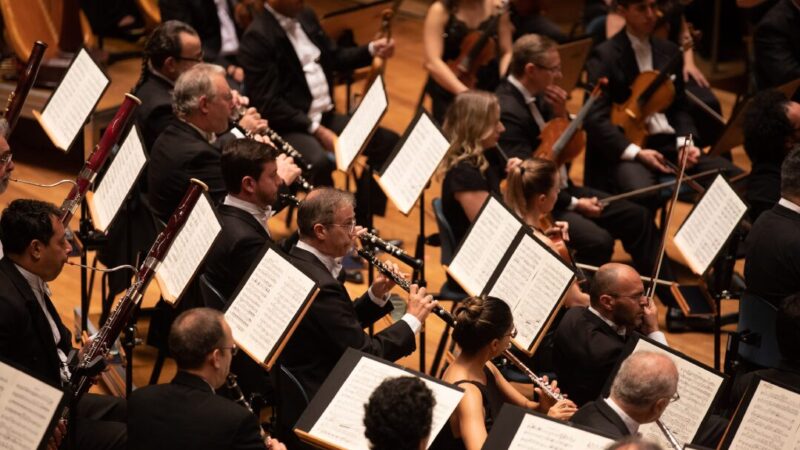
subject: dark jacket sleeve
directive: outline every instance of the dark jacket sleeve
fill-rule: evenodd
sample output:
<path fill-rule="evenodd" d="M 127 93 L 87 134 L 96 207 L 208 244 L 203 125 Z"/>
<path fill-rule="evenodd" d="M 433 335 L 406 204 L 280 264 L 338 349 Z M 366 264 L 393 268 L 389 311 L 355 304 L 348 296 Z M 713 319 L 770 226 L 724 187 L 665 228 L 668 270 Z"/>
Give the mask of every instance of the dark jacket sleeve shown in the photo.
<path fill-rule="evenodd" d="M 243 415 L 238 429 L 234 437 L 232 450 L 264 450 L 266 447 L 260 433 L 260 425 L 255 415 L 247 414 Z"/>
<path fill-rule="evenodd" d="M 306 8 L 302 13 L 301 20 L 307 23 L 312 35 L 308 37 L 319 46 L 324 58 L 323 66 L 326 66 L 326 71 L 348 71 L 369 65 L 372 61 L 372 57 L 369 52 L 368 45 L 352 46 L 338 46 L 324 31 L 315 13 L 310 8 Z M 328 72 L 328 76 L 333 75 Z"/>
<path fill-rule="evenodd" d="M 524 160 L 531 157 L 535 149 L 530 137 L 531 133 L 526 124 L 526 120 L 520 116 L 519 106 L 503 99 L 501 96 L 501 121 L 506 130 L 501 135 L 499 142 L 501 147 L 509 157 L 517 157 Z"/>
<path fill-rule="evenodd" d="M 796 48 L 800 43 L 792 38 L 790 30 L 785 29 L 777 19 L 776 15 L 768 13 L 758 26 L 754 34 L 754 48 L 756 64 L 756 69 L 760 76 L 760 89 L 777 86 L 800 77 L 800 60 L 796 55 Z M 796 23 L 789 26 L 798 27 Z M 795 27 L 794 32 L 796 37 L 797 31 Z M 777 5 L 773 8 L 777 8 L 783 5 Z"/>

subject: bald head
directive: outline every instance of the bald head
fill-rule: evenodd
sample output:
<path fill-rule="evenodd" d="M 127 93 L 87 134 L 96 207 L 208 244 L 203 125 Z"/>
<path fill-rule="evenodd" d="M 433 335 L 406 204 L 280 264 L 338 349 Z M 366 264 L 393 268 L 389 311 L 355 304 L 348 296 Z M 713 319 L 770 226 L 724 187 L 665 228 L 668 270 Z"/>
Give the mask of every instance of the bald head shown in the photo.
<path fill-rule="evenodd" d="M 611 398 L 619 405 L 632 417 L 640 423 L 646 423 L 658 419 L 677 391 L 678 379 L 678 370 L 671 358 L 665 354 L 645 351 L 641 351 L 632 354 L 623 362 L 613 382 L 611 390 Z"/>

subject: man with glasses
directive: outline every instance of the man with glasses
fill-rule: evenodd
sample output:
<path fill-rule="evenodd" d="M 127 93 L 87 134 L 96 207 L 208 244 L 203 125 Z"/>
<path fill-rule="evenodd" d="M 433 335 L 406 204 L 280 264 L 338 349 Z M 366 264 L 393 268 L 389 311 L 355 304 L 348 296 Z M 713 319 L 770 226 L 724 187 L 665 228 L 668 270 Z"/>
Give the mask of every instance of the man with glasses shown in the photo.
<path fill-rule="evenodd" d="M 11 172 L 14 170 L 15 166 L 12 160 L 12 154 L 7 140 L 9 128 L 8 122 L 4 119 L 0 119 L 0 194 L 3 194 L 7 189 L 10 180 Z M 0 246 L 0 257 L 2 257 L 2 249 Z"/>
<path fill-rule="evenodd" d="M 169 339 L 170 354 L 177 363 L 178 371 L 174 379 L 168 384 L 147 386 L 134 391 L 128 401 L 128 446 L 130 450 L 168 448 L 215 449 L 264 449 L 285 450 L 285 446 L 275 440 L 262 438 L 258 419 L 244 407 L 214 393 L 226 383 L 232 358 L 237 352 L 230 327 L 225 321 L 223 313 L 209 308 L 196 308 L 186 311 L 177 317 L 170 330 Z"/>
<path fill-rule="evenodd" d="M 667 346 L 665 335 L 659 330 L 656 304 L 644 296 L 644 286 L 637 271 L 625 264 L 611 263 L 601 266 L 590 284 L 590 307 L 575 307 L 568 309 L 555 332 L 553 354 L 555 369 L 558 376 L 559 386 L 579 406 L 598 398 L 628 339 L 633 332 L 638 332 Z"/>
<path fill-rule="evenodd" d="M 355 224 L 355 201 L 352 194 L 331 188 L 320 188 L 310 193 L 299 208 L 297 220 L 300 240 L 290 253 L 297 267 L 317 283 L 319 292 L 281 354 L 280 363 L 292 373 L 304 390 L 309 399 L 314 396 L 345 350 L 349 347 L 392 361 L 411 354 L 415 348 L 415 338 L 429 313 L 437 303 L 424 289 L 412 284 L 408 297 L 407 312 L 401 319 L 371 336 L 363 330 L 394 309 L 387 298 L 395 283 L 380 274 L 366 293 L 353 302 L 342 282 L 341 259 L 353 249 L 357 235 L 364 230 Z M 278 415 L 279 437 L 292 444 L 291 430 L 305 405 L 290 404 L 288 400 L 281 400 Z M 286 394 L 288 389 L 279 389 L 280 395 Z"/>

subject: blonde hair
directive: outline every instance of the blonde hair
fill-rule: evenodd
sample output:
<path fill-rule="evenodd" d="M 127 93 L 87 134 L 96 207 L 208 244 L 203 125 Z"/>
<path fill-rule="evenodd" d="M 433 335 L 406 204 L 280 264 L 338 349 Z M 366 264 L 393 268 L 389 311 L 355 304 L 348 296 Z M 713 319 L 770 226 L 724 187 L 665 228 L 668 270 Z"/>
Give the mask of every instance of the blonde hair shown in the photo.
<path fill-rule="evenodd" d="M 551 161 L 535 157 L 524 161 L 509 172 L 507 179 L 507 185 L 504 195 L 504 199 L 507 205 L 519 215 L 523 218 L 528 208 L 529 201 L 537 194 L 546 194 L 555 185 L 555 176 L 557 173 L 557 166 Z"/>
<path fill-rule="evenodd" d="M 446 113 L 443 128 L 445 134 L 451 144 L 439 170 L 442 174 L 464 161 L 479 168 L 484 174 L 490 165 L 483 154 L 484 149 L 480 143 L 487 130 L 495 126 L 500 118 L 500 107 L 496 96 L 492 93 L 481 91 L 466 91 L 456 96 Z"/>

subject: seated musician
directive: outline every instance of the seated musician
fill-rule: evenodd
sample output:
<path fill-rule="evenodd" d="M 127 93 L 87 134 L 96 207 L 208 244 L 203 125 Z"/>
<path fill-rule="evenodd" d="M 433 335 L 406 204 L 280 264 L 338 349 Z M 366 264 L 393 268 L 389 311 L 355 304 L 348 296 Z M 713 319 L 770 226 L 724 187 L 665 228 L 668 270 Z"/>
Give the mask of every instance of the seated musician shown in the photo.
<path fill-rule="evenodd" d="M 494 90 L 500 79 L 506 72 L 511 55 L 512 35 L 513 28 L 507 12 L 502 12 L 495 27 L 491 26 L 494 15 L 498 13 L 499 2 L 495 0 L 437 0 L 432 3 L 427 12 L 425 20 L 423 40 L 425 52 L 425 67 L 429 73 L 429 80 L 426 90 L 432 100 L 432 107 L 433 116 L 439 123 L 443 122 L 445 114 L 455 96 L 470 89 Z M 496 53 L 495 58 L 475 70 L 476 83 L 473 87 L 458 78 L 461 73 L 456 73 L 447 65 L 459 58 L 468 56 L 472 45 L 464 45 L 469 36 L 486 33 L 496 41 L 487 43 L 487 50 Z"/>
<path fill-rule="evenodd" d="M 786 156 L 795 144 L 800 143 L 800 103 L 790 100 L 778 90 L 767 90 L 759 93 L 753 98 L 745 114 L 743 126 L 744 148 L 752 165 L 747 180 L 746 200 L 750 207 L 749 214 L 752 221 L 756 220 L 761 213 L 772 208 L 780 198 L 780 166 Z"/>
<path fill-rule="evenodd" d="M 432 423 L 433 409 L 436 402 L 432 392 L 420 378 L 408 376 L 385 379 L 371 394 L 368 403 L 364 406 L 365 410 L 364 418 L 365 434 L 371 445 L 371 450 L 422 450 L 427 449 Z"/>
<path fill-rule="evenodd" d="M 592 428 L 615 437 L 637 435 L 640 425 L 658 420 L 669 404 L 679 398 L 677 389 L 679 376 L 677 368 L 671 358 L 661 353 L 638 351 L 626 358 L 614 379 L 609 397 L 587 403 L 578 410 L 571 419 L 574 423 Z"/>
<path fill-rule="evenodd" d="M 0 119 L 0 194 L 3 194 L 7 190 L 11 175 L 15 167 L 12 157 L 11 149 L 8 143 L 9 126 L 7 121 L 4 119 Z M 2 257 L 2 247 L 0 247 L 0 257 Z"/>
<path fill-rule="evenodd" d="M 625 28 L 609 40 L 599 45 L 592 51 L 586 64 L 589 82 L 595 84 L 600 77 L 608 77 L 608 91 L 596 101 L 587 116 L 585 126 L 588 136 L 585 177 L 587 185 L 616 192 L 625 192 L 655 184 L 662 175 L 673 173 L 667 163 L 677 164 L 683 151 L 683 138 L 690 133 L 697 137 L 698 130 L 688 112 L 683 77 L 676 76 L 674 82 L 675 97 L 664 113 L 655 113 L 648 117 L 636 118 L 643 121 L 647 134 L 643 147 L 633 143 L 611 120 L 612 104 L 624 104 L 631 96 L 631 87 L 642 71 L 663 70 L 670 61 L 675 61 L 677 76 L 682 73 L 681 51 L 675 44 L 652 35 L 656 21 L 655 0 L 617 0 L 617 10 L 626 20 Z M 713 169 L 723 169 L 728 177 L 742 172 L 729 161 L 722 158 L 703 155 L 698 147 L 690 146 L 688 150 L 688 174 Z M 654 210 L 663 202 L 655 190 L 649 195 L 637 196 L 635 201 Z M 699 182 L 710 182 L 713 176 Z"/>
<path fill-rule="evenodd" d="M 337 47 L 325 33 L 312 9 L 305 6 L 304 0 L 266 0 L 260 14 L 255 14 L 252 22 L 241 39 L 238 60 L 245 72 L 246 93 L 255 107 L 270 120 L 270 127 L 300 152 L 312 167 L 309 181 L 315 185 L 332 186 L 331 173 L 335 167 L 333 154 L 335 140 L 345 127 L 349 116 L 335 112 L 333 89 L 334 73 L 370 65 L 373 56 L 388 58 L 394 54 L 394 41 L 381 38 L 359 47 Z M 364 171 L 357 181 L 359 206 L 357 213 L 360 223 L 366 223 L 368 204 L 373 214 L 383 215 L 387 199 L 368 171 Z M 364 152 L 372 169 L 379 170 L 399 139 L 398 135 L 380 126 L 368 143 Z"/>
<path fill-rule="evenodd" d="M 357 236 L 364 229 L 356 225 L 353 195 L 331 188 L 318 188 L 309 194 L 298 209 L 297 221 L 300 239 L 290 254 L 297 267 L 316 282 L 320 291 L 283 350 L 279 362 L 289 370 L 300 383 L 310 399 L 314 396 L 345 350 L 349 347 L 392 361 L 411 354 L 416 347 L 415 337 L 430 312 L 437 303 L 424 289 L 412 285 L 408 298 L 407 313 L 398 321 L 371 336 L 363 330 L 393 310 L 387 296 L 395 283 L 380 274 L 367 292 L 353 302 L 341 280 L 341 258 L 350 252 Z M 302 406 L 287 404 L 282 399 L 278 411 L 279 428 L 288 435 L 278 435 L 291 443 L 294 438 L 291 429 L 302 411 Z M 281 390 L 279 395 L 287 394 L 286 390 Z"/>
<path fill-rule="evenodd" d="M 753 36 L 754 64 L 757 85 L 758 89 L 774 88 L 791 81 L 800 78 L 800 46 L 797 45 L 800 40 L 800 0 L 777 0 L 759 22 Z M 793 101 L 800 101 L 800 90 L 793 95 Z"/>
<path fill-rule="evenodd" d="M 285 446 L 276 440 L 262 437 L 258 418 L 244 407 L 215 394 L 215 390 L 223 386 L 230 372 L 231 359 L 238 350 L 233 339 L 231 329 L 221 312 L 208 308 L 193 308 L 179 315 L 171 327 L 169 338 L 170 353 L 177 363 L 178 372 L 169 384 L 144 386 L 136 390 L 130 395 L 128 417 L 129 450 L 142 450 L 184 448 L 213 450 L 220 449 L 261 449 L 286 450 Z"/>
<path fill-rule="evenodd" d="M 0 262 L 0 358 L 13 364 L 30 375 L 59 388 L 68 384 L 74 368 L 68 364 L 68 356 L 73 349 L 71 333 L 63 323 L 52 301 L 47 283 L 57 278 L 67 260 L 71 247 L 65 236 L 65 230 L 59 218 L 61 213 L 54 205 L 36 200 L 16 199 L 4 210 L 0 219 L 0 232 L 5 256 Z M 76 407 L 77 419 L 70 429 L 75 433 L 72 438 L 63 436 L 66 430 L 63 424 L 58 426 L 49 444 L 52 449 L 61 442 L 70 443 L 74 437 L 77 449 L 126 449 L 126 405 L 124 399 L 88 393 L 80 398 Z"/>
<path fill-rule="evenodd" d="M 590 306 L 569 308 L 556 329 L 553 353 L 555 368 L 561 387 L 579 407 L 598 398 L 626 343 L 633 332 L 638 332 L 666 345 L 666 338 L 659 329 L 656 304 L 644 296 L 644 287 L 639 275 L 632 267 L 617 263 L 610 263 L 602 266 L 592 279 L 590 289 Z"/>
<path fill-rule="evenodd" d="M 456 409 L 431 446 L 432 450 L 449 449 L 481 449 L 502 406 L 506 402 L 522 407 L 539 411 L 557 419 L 568 420 L 577 409 L 571 400 L 565 399 L 557 402 L 543 393 L 540 388 L 534 388 L 541 401 L 529 400 L 513 387 L 490 361 L 499 356 L 511 346 L 511 339 L 516 333 L 510 308 L 504 301 L 495 297 L 469 297 L 461 302 L 455 311 L 456 325 L 453 331 L 453 339 L 458 344 L 459 352 L 452 364 L 447 369 L 441 379 L 464 389 L 464 395 Z M 557 392 L 557 381 L 550 385 Z"/>

